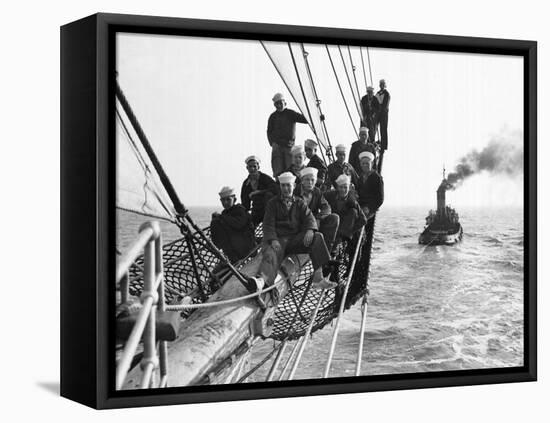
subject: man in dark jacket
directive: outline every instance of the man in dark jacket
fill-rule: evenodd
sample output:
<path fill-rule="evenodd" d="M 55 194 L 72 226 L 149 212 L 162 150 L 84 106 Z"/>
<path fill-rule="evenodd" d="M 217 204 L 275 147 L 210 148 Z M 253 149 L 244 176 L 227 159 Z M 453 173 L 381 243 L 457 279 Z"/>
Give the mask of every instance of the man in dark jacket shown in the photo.
<path fill-rule="evenodd" d="M 335 243 L 337 243 L 344 239 L 349 240 L 364 226 L 367 220 L 354 195 L 350 191 L 350 180 L 349 176 L 343 174 L 336 179 L 337 189 L 326 193 L 325 197 L 331 208 L 332 212 L 338 214 L 340 218 L 340 222 Z"/>
<path fill-rule="evenodd" d="M 235 262 L 247 256 L 250 251 L 255 247 L 254 227 L 250 216 L 242 205 L 236 203 L 236 196 L 233 188 L 227 187 L 223 187 L 219 193 L 221 203 L 224 209 L 221 213 L 213 213 L 210 227 L 212 240 L 215 245 L 223 250 L 231 262 Z"/>
<path fill-rule="evenodd" d="M 241 202 L 245 209 L 251 213 L 253 223 L 256 227 L 263 220 L 265 209 L 265 205 L 269 199 L 278 194 L 278 187 L 275 181 L 269 175 L 260 172 L 260 159 L 256 156 L 252 155 L 245 159 L 246 167 L 248 171 L 249 175 L 244 181 L 241 188 Z"/>
<path fill-rule="evenodd" d="M 339 222 L 339 216 L 331 212 L 331 208 L 320 189 L 314 185 L 317 179 L 317 168 L 307 167 L 301 171 L 301 184 L 296 186 L 295 195 L 303 199 L 315 217 L 319 230 L 323 235 L 326 244 L 329 251 L 331 251 L 337 233 Z"/>
<path fill-rule="evenodd" d="M 317 154 L 318 143 L 311 139 L 307 139 L 304 144 L 305 154 L 309 161 L 307 166 L 312 167 L 317 169 L 317 180 L 315 186 L 319 188 L 323 187 L 326 178 L 327 170 L 327 166 L 323 161 Z"/>
<path fill-rule="evenodd" d="M 268 202 L 263 223 L 262 260 L 256 277 L 249 278 L 249 290 L 254 291 L 261 290 L 264 285 L 271 286 L 275 280 L 279 267 L 285 256 L 290 254 L 309 253 L 314 270 L 313 279 L 313 287 L 320 289 L 332 288 L 336 285 L 324 278 L 322 272 L 322 266 L 328 263 L 330 256 L 322 234 L 318 232 L 316 220 L 311 211 L 303 200 L 293 195 L 295 176 L 288 171 L 279 176 L 279 181 L 281 194 Z"/>
<path fill-rule="evenodd" d="M 382 204 L 384 200 L 384 188 L 382 176 L 372 168 L 374 157 L 372 153 L 364 151 L 359 155 L 360 163 L 360 170 L 358 188 L 357 186 L 358 201 L 367 219 L 373 216 L 374 214 Z"/>
<path fill-rule="evenodd" d="M 370 142 L 374 142 L 376 132 L 377 120 L 380 108 L 380 103 L 374 95 L 374 88 L 370 85 L 367 89 L 367 94 L 362 97 L 361 101 L 362 121 L 361 126 L 364 126 L 368 128 L 368 137 Z"/>
<path fill-rule="evenodd" d="M 352 184 L 355 186 L 358 180 L 358 176 L 354 168 L 349 163 L 345 162 L 346 156 L 346 152 L 347 148 L 344 144 L 340 144 L 335 147 L 336 160 L 328 166 L 327 177 L 326 184 L 328 188 L 333 187 L 337 189 L 336 179 L 343 174 L 349 176 Z"/>
<path fill-rule="evenodd" d="M 380 108 L 378 114 L 378 121 L 380 125 L 381 147 L 385 151 L 388 147 L 388 135 L 387 131 L 388 123 L 389 106 L 390 102 L 390 95 L 386 88 L 386 83 L 384 79 L 381 79 L 379 83 L 380 89 L 377 93 L 376 96 L 380 105 Z"/>
<path fill-rule="evenodd" d="M 376 155 L 376 148 L 374 144 L 369 141 L 368 136 L 368 129 L 365 127 L 361 127 L 359 130 L 359 140 L 352 143 L 350 151 L 348 160 L 351 166 L 358 172 L 360 167 L 359 158 L 359 154 L 365 151 L 368 151 L 375 155 Z"/>
<path fill-rule="evenodd" d="M 295 128 L 297 122 L 307 124 L 308 122 L 303 115 L 291 109 L 286 108 L 286 102 L 282 94 L 278 93 L 272 99 L 276 110 L 269 116 L 267 130 L 267 135 L 269 143 L 272 148 L 272 156 L 271 161 L 274 178 L 276 177 L 287 169 L 291 164 L 291 158 L 290 151 L 295 142 Z"/>

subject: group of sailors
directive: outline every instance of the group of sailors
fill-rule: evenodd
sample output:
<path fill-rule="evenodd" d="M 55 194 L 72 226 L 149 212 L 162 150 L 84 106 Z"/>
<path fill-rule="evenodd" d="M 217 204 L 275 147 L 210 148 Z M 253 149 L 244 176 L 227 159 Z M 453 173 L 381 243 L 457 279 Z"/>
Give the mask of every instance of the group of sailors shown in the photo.
<path fill-rule="evenodd" d="M 335 147 L 336 160 L 327 166 L 317 153 L 319 146 L 317 141 L 311 139 L 305 140 L 304 145 L 295 145 L 295 123 L 308 123 L 303 115 L 286 107 L 284 96 L 278 92 L 272 99 L 276 110 L 269 116 L 267 130 L 268 141 L 272 148 L 271 164 L 274 178 L 261 171 L 261 159 L 255 155 L 248 156 L 245 160 L 248 175 L 241 185 L 239 204 L 235 188 L 224 186 L 218 194 L 224 211 L 212 214 L 211 237 L 215 245 L 222 249 L 232 263 L 244 258 L 256 247 L 255 228 L 263 223 L 262 260 L 256 275 L 248 278 L 248 288 L 252 293 L 274 283 L 280 265 L 286 255 L 305 253 L 310 255 L 314 271 L 313 288 L 323 289 L 334 287 L 335 283 L 329 280 L 331 258 L 339 242 L 356 240 L 361 229 L 376 212 L 384 200 L 383 179 L 376 170 L 380 151 L 387 148 L 387 110 L 389 103 L 389 94 L 385 88 L 385 81 L 381 80 L 379 93 L 374 97 L 371 86 L 361 101 L 363 113 L 358 140 L 352 143 L 349 153 L 346 145 L 340 144 Z M 379 123 L 381 134 L 381 142 L 376 144 L 374 134 Z"/>

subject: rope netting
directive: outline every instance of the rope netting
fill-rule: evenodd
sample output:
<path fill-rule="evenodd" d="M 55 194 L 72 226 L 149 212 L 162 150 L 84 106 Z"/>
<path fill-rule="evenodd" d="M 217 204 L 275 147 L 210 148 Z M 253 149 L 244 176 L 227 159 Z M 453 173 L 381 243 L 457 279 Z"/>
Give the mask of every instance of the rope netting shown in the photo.
<path fill-rule="evenodd" d="M 221 261 L 205 247 L 200 248 L 201 256 L 196 262 L 199 278 L 195 275 L 186 239 L 182 238 L 163 245 L 165 300 L 167 304 L 176 304 L 185 297 L 191 297 L 194 304 L 204 303 L 217 288 L 217 284 L 210 283 L 212 271 Z M 276 340 L 297 339 L 304 335 L 322 292 L 318 290 L 306 290 L 313 272 L 311 261 L 302 267 L 301 272 L 287 294 L 280 302 L 275 313 L 273 331 L 270 337 Z M 326 291 L 313 324 L 312 333 L 324 327 L 334 319 L 338 312 L 344 283 L 348 276 L 350 261 L 355 250 L 356 240 L 349 242 L 343 242 L 336 248 L 335 261 L 340 262 L 330 278 L 340 281 L 338 287 Z M 346 308 L 351 307 L 367 290 L 368 269 L 370 260 L 366 255 L 370 255 L 369 239 L 372 239 L 372 224 L 368 223 L 366 240 L 362 242 L 360 255 L 352 278 L 346 303 Z M 143 286 L 143 258 L 141 255 L 130 268 L 130 295 L 140 296 Z M 237 270 L 241 268 L 255 256 L 251 255 L 236 265 Z M 262 234 L 261 225 L 256 230 L 256 239 L 261 239 Z M 194 310 L 182 310 L 182 317 L 188 317 Z M 204 232 L 208 237 L 211 231 L 207 227 Z"/>

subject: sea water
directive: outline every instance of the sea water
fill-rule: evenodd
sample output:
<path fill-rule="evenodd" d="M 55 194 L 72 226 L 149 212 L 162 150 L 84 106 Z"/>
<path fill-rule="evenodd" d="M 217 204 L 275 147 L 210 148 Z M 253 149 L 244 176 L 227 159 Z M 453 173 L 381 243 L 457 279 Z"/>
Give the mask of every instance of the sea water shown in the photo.
<path fill-rule="evenodd" d="M 383 206 L 377 216 L 373 249 L 361 373 L 366 375 L 523 366 L 523 322 L 524 246 L 523 209 L 475 208 L 458 210 L 464 231 L 463 241 L 453 246 L 424 246 L 417 243 L 428 209 Z M 354 376 L 361 325 L 360 301 L 344 313 L 329 376 Z M 323 375 L 335 322 L 314 334 L 308 343 L 294 378 L 319 378 Z M 143 218 L 119 212 L 118 231 L 118 248 L 124 250 L 132 241 Z M 251 366 L 261 361 L 273 349 L 273 341 L 265 341 L 253 346 Z M 191 214 L 200 226 L 208 225 L 213 208 L 191 208 Z M 164 240 L 169 241 L 180 237 L 178 230 L 173 224 L 162 224 Z M 250 377 L 248 381 L 264 381 L 272 359 Z M 281 368 L 293 347 L 292 341 L 283 356 Z"/>

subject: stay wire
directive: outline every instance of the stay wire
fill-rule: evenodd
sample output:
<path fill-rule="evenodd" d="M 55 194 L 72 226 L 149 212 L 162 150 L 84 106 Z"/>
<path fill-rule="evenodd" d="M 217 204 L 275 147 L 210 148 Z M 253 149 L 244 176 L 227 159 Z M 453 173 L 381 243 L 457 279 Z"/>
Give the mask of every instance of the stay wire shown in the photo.
<path fill-rule="evenodd" d="M 313 123 L 312 115 L 308 105 L 307 99 L 305 93 L 301 79 L 299 73 L 294 55 L 292 48 L 291 42 L 287 42 L 288 45 L 291 57 L 294 67 L 299 84 L 302 95 L 309 118 L 309 125 L 313 132 L 316 136 L 317 138 L 317 133 Z"/>
<path fill-rule="evenodd" d="M 355 124 L 354 124 L 352 116 L 344 94 L 334 65 L 330 51 L 327 44 L 325 44 L 326 49 L 336 81 L 345 106 L 346 108 L 347 113 L 354 132 L 355 132 L 356 136 L 359 137 L 357 129 Z"/>
<path fill-rule="evenodd" d="M 339 46 L 338 44 L 338 48 L 340 56 L 344 69 L 352 95 L 356 109 L 357 113 L 358 113 L 359 119 L 361 119 L 361 115 L 360 111 L 356 97 L 351 80 L 344 57 L 342 51 L 340 44 Z"/>

